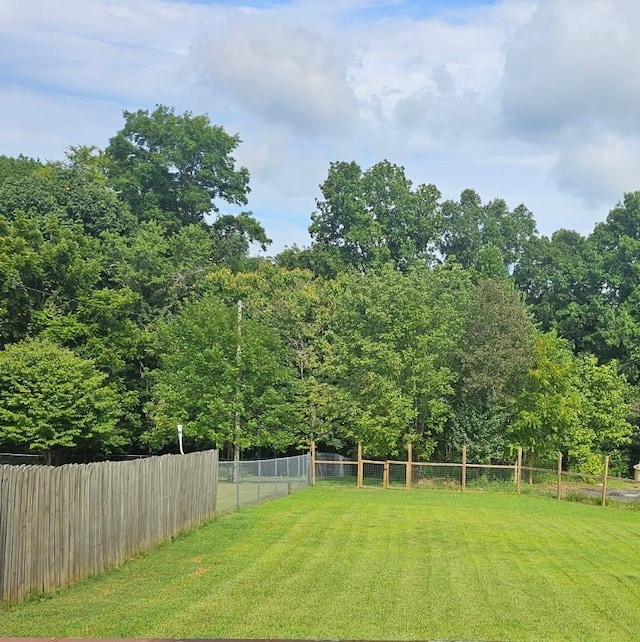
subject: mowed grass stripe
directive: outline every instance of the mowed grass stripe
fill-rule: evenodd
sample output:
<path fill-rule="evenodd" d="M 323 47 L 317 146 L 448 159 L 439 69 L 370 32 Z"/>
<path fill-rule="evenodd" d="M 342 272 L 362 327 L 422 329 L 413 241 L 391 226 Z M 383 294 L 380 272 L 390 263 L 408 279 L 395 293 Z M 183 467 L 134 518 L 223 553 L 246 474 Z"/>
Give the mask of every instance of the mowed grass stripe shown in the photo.
<path fill-rule="evenodd" d="M 45 598 L 0 611 L 0 636 L 347 638 L 394 639 L 563 640 L 637 640 L 640 623 L 640 520 L 637 512 L 587 506 L 525 496 L 468 493 L 315 488 L 238 513 L 226 515 L 199 530 L 127 563 L 121 568 Z"/>

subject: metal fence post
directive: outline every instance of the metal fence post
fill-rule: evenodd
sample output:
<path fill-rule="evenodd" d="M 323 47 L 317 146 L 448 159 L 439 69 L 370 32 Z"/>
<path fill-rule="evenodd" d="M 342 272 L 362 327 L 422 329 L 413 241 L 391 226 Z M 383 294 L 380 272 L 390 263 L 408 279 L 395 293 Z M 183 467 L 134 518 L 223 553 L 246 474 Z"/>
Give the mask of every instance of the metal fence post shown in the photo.
<path fill-rule="evenodd" d="M 238 460 L 234 460 L 234 475 L 236 483 L 236 510 L 240 510 L 240 475 L 239 473 L 240 463 Z"/>
<path fill-rule="evenodd" d="M 467 448 L 464 444 L 462 451 L 462 455 L 461 478 L 461 490 L 463 493 L 466 489 L 467 464 Z"/>
<path fill-rule="evenodd" d="M 557 499 L 559 500 L 561 499 L 562 483 L 562 461 L 563 457 L 562 452 L 558 452 L 557 471 Z"/>
<path fill-rule="evenodd" d="M 257 489 L 258 501 L 260 501 L 261 497 L 261 466 L 262 460 L 258 460 L 258 474 Z"/>

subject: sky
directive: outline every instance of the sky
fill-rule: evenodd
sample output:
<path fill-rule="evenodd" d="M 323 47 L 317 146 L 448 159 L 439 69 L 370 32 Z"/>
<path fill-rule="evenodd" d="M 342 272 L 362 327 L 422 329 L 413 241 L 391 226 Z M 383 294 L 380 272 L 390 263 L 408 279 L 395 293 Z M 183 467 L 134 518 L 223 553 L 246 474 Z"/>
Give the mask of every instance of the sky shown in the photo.
<path fill-rule="evenodd" d="M 365 169 L 384 159 L 403 166 L 414 185 L 434 183 L 446 198 L 458 198 L 463 189 L 474 188 L 485 202 L 501 197 L 513 208 L 523 202 L 532 212 L 542 235 L 566 227 L 588 235 L 626 193 L 640 188 L 640 41 L 634 30 L 640 22 L 640 3 L 636 0 L 199 0 L 67 0 L 58 4 L 45 0 L 0 0 L 0 154 L 33 156 L 45 160 L 61 160 L 70 145 L 105 145 L 123 124 L 122 110 L 153 109 L 157 103 L 203 115 L 243 140 L 233 156 L 252 174 L 248 208 L 262 223 L 273 242 L 268 255 L 292 245 L 309 246 L 308 225 L 331 161 L 356 161 Z"/>

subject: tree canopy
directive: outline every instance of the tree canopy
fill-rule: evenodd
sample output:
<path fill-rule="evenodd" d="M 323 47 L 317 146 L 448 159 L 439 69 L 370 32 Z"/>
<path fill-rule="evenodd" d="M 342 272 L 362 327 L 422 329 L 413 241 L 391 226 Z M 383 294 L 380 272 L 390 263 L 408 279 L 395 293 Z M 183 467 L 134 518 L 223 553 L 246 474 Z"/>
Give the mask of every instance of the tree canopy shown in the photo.
<path fill-rule="evenodd" d="M 106 166 L 110 182 L 118 189 L 134 211 L 144 218 L 167 217 L 172 224 L 185 225 L 203 221 L 206 214 L 219 211 L 217 199 L 239 205 L 246 205 L 249 188 L 249 171 L 245 168 L 235 169 L 235 162 L 231 154 L 240 141 L 238 136 L 229 135 L 220 127 L 212 125 L 206 115 L 194 116 L 189 112 L 177 116 L 173 109 L 160 105 L 153 111 L 124 112 L 125 125 L 110 141 L 105 153 L 109 161 Z"/>
<path fill-rule="evenodd" d="M 104 148 L 71 145 L 64 160 L 49 162 L 0 156 L 0 443 L 4 449 L 41 451 L 50 462 L 119 453 L 163 452 L 175 448 L 175 425 L 184 424 L 187 447 L 239 447 L 249 456 L 260 451 L 293 452 L 315 439 L 321 446 L 347 451 L 361 440 L 369 456 L 393 457 L 411 443 L 421 456 L 455 461 L 464 445 L 476 461 L 510 461 L 519 446 L 531 457 L 548 458 L 559 449 L 572 469 L 593 471 L 604 454 L 610 454 L 615 472 L 627 472 L 640 453 L 637 407 L 640 367 L 640 192 L 626 194 L 589 236 L 561 229 L 548 237 L 538 234 L 533 214 L 521 203 L 512 208 L 500 197 L 485 201 L 471 188 L 446 201 L 433 183 L 413 183 L 402 166 L 383 160 L 366 169 L 353 161 L 332 162 L 310 217 L 310 247 L 289 247 L 270 259 L 251 256 L 253 247 L 267 248 L 271 241 L 261 223 L 249 210 L 249 171 L 233 159 L 241 139 L 200 115 L 159 107 L 123 113 L 124 124 Z"/>
<path fill-rule="evenodd" d="M 98 452 L 106 452 L 126 444 L 126 437 L 118 429 L 117 422 L 119 413 L 116 395 L 106 384 L 107 375 L 95 368 L 92 362 L 81 359 L 68 350 L 57 346 L 45 340 L 35 339 L 14 344 L 0 351 L 0 443 L 4 446 L 22 446 L 32 452 L 42 453 L 48 463 L 52 463 L 63 449 L 80 447 Z"/>

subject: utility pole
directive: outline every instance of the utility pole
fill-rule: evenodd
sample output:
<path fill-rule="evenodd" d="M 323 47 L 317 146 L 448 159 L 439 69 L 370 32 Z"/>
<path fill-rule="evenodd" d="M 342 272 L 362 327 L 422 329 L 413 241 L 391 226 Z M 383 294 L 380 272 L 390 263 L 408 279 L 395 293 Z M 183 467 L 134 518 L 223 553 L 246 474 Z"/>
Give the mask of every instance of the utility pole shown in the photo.
<path fill-rule="evenodd" d="M 241 404 L 242 400 L 241 387 L 242 342 L 242 316 L 243 304 L 240 298 L 237 303 L 237 337 L 236 360 L 237 373 L 236 374 L 236 398 L 234 445 L 234 481 L 239 482 L 239 472 L 240 450 L 239 445 L 241 430 Z"/>

